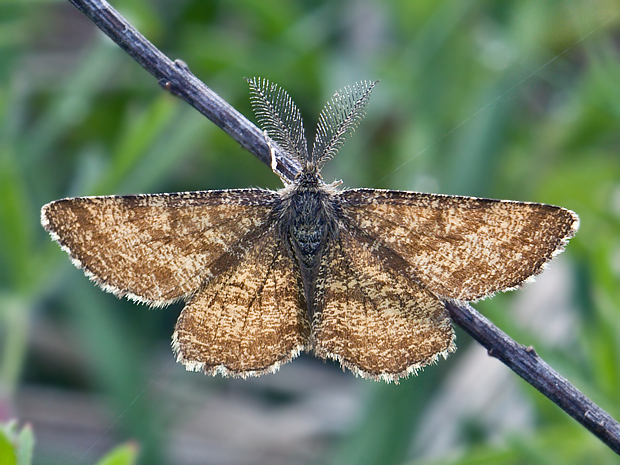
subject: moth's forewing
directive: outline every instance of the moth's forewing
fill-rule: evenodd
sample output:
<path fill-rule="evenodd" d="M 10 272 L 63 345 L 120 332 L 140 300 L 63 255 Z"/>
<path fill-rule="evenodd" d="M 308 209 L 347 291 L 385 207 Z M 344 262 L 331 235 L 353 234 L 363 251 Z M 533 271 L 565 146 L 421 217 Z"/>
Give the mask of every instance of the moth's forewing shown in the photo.
<path fill-rule="evenodd" d="M 277 194 L 259 189 L 237 190 L 127 196 L 86 197 L 58 200 L 42 207 L 42 223 L 52 236 L 72 258 L 74 263 L 105 290 L 153 305 L 163 305 L 192 294 L 211 276 L 218 272 L 211 269 L 215 259 L 243 241 L 247 235 L 265 226 Z"/>
<path fill-rule="evenodd" d="M 572 211 L 559 207 L 542 204 L 407 192 L 366 189 L 344 191 L 341 195 L 345 220 L 357 225 L 372 236 L 378 238 L 410 265 L 410 275 L 438 296 L 468 301 L 476 300 L 497 292 L 515 288 L 543 270 L 546 263 L 563 250 L 569 239 L 575 235 L 579 225 L 578 216 Z"/>

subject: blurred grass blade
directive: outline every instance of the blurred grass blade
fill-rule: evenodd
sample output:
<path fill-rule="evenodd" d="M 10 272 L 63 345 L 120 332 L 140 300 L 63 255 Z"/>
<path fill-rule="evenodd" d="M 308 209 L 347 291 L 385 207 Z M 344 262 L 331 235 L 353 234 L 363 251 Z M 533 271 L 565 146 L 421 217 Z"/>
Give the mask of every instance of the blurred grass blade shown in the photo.
<path fill-rule="evenodd" d="M 59 138 L 66 134 L 79 123 L 86 114 L 90 113 L 96 96 L 101 94 L 102 88 L 110 82 L 110 76 L 115 70 L 117 61 L 123 56 L 122 51 L 109 43 L 107 38 L 100 37 L 92 46 L 83 52 L 84 58 L 76 61 L 76 70 L 69 74 L 64 82 L 62 90 L 47 109 L 38 118 L 38 122 L 25 133 L 23 160 L 24 165 L 29 166 L 48 154 L 51 148 Z"/>
<path fill-rule="evenodd" d="M 17 465 L 29 465 L 32 463 L 35 441 L 32 427 L 28 424 L 26 424 L 19 433 L 16 440 L 17 457 Z"/>
<path fill-rule="evenodd" d="M 0 464 L 5 465 L 17 465 L 16 457 L 12 443 L 6 435 L 4 431 L 0 430 Z"/>
<path fill-rule="evenodd" d="M 169 125 L 161 131 L 153 142 L 148 151 L 135 166 L 133 172 L 115 187 L 122 192 L 150 192 L 157 189 L 157 183 L 178 164 L 186 157 L 194 153 L 199 147 L 200 142 L 210 133 L 219 130 L 209 123 L 193 109 L 186 107 L 179 107 Z"/>
<path fill-rule="evenodd" d="M 6 392 L 2 393 L 12 395 L 16 389 L 23 367 L 23 363 L 27 350 L 30 311 L 30 306 L 25 303 L 21 298 L 12 294 L 4 293 L 0 292 L 0 320 L 2 323 L 0 333 L 3 337 L 0 339 L 2 351 L 0 358 L 0 388 Z"/>
<path fill-rule="evenodd" d="M 171 125 L 177 117 L 180 108 L 179 101 L 162 92 L 153 103 L 142 110 L 139 115 L 128 115 L 128 123 L 119 143 L 113 153 L 113 160 L 107 175 L 95 190 L 94 194 L 108 194 L 114 191 L 121 181 L 127 181 L 135 167 L 149 152 L 161 138 L 161 134 L 165 132 L 166 127 Z"/>
<path fill-rule="evenodd" d="M 4 244 L 0 249 L 0 282 L 10 283 L 11 287 L 23 291 L 28 287 L 30 275 L 30 255 L 33 248 L 32 237 L 33 229 L 38 222 L 38 218 L 33 218 L 29 207 L 27 190 L 22 182 L 24 178 L 16 165 L 13 152 L 10 147 L 4 147 L 0 146 L 0 244 Z"/>
<path fill-rule="evenodd" d="M 139 448 L 135 442 L 128 442 L 128 443 L 118 446 L 98 461 L 96 465 L 133 465 L 137 463 Z"/>
<path fill-rule="evenodd" d="M 370 384 L 372 395 L 367 405 L 366 416 L 358 429 L 344 443 L 331 462 L 336 465 L 345 463 L 349 465 L 395 464 L 404 462 L 410 449 L 412 436 L 417 428 L 423 428 L 419 421 L 425 408 L 437 391 L 436 386 L 444 373 L 437 366 L 432 368 L 421 372 L 417 376 L 403 380 L 398 385 L 388 384 Z"/>

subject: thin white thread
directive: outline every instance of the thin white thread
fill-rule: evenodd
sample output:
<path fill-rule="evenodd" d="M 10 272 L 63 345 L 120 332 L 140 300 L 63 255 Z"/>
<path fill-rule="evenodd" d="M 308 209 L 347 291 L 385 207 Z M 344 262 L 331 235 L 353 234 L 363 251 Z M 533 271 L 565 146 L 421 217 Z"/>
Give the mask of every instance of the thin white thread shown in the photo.
<path fill-rule="evenodd" d="M 525 77 L 520 80 L 490 102 L 480 108 L 468 117 L 414 155 L 390 172 L 374 183 L 371 187 L 373 188 L 408 164 L 416 158 L 440 142 L 479 114 L 495 104 L 513 91 L 542 70 L 582 42 L 590 36 L 605 26 L 617 17 L 620 13 L 618 10 L 617 12 L 562 51 L 550 59 L 538 68 Z"/>
<path fill-rule="evenodd" d="M 88 455 L 91 451 L 111 430 L 120 420 L 131 408 L 144 394 L 148 390 L 149 390 L 154 383 L 162 374 L 173 362 L 170 359 L 161 369 L 145 386 L 136 396 L 125 408 L 107 427 L 101 434 L 91 445 L 84 453 L 78 462 L 82 462 Z"/>
<path fill-rule="evenodd" d="M 278 166 L 276 156 L 275 149 L 271 143 L 271 140 L 266 130 L 264 130 L 263 133 L 269 149 L 270 150 L 271 164 L 271 168 L 273 172 L 279 175 L 280 175 L 278 171 Z"/>

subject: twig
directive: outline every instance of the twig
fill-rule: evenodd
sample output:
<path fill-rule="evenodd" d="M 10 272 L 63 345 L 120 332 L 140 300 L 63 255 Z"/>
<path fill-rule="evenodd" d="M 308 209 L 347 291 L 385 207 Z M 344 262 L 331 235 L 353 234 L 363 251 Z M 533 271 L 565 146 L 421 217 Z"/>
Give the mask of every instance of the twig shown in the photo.
<path fill-rule="evenodd" d="M 274 157 L 277 164 L 277 171 L 288 180 L 292 180 L 301 169 L 294 161 L 289 159 L 275 146 L 270 145 L 261 131 L 242 115 L 194 76 L 183 62 L 170 60 L 140 34 L 117 12 L 104 0 L 68 0 L 89 18 L 106 34 L 156 78 L 163 87 L 183 99 L 225 131 L 245 148 L 266 164 L 273 167 Z M 562 377 L 540 358 L 532 348 L 527 348 L 517 343 L 491 323 L 468 304 L 447 302 L 446 306 L 454 322 L 485 347 L 490 355 L 496 357 L 603 441 L 615 452 L 620 455 L 620 424 Z"/>
<path fill-rule="evenodd" d="M 460 327 L 488 350 L 488 354 L 498 359 L 597 436 L 615 452 L 620 455 L 620 424 L 560 375 L 541 358 L 532 347 L 526 347 L 516 342 L 468 304 L 448 301 L 446 305 L 453 322 Z"/>
<path fill-rule="evenodd" d="M 192 74 L 185 63 L 179 60 L 172 61 L 144 37 L 104 0 L 68 0 L 128 54 L 156 78 L 162 87 L 184 100 L 226 132 L 246 149 L 268 166 L 274 167 L 274 158 L 278 173 L 291 181 L 300 170 L 298 163 L 288 158 L 276 145 L 269 146 L 262 131 Z"/>

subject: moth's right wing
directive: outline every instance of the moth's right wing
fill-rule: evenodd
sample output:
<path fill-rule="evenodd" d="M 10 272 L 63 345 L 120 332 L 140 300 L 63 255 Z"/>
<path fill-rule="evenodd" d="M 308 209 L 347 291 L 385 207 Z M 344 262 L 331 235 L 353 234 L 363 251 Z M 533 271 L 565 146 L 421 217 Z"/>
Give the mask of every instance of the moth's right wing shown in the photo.
<path fill-rule="evenodd" d="M 42 225 L 70 256 L 77 267 L 83 269 L 89 277 L 107 291 L 153 305 L 163 305 L 194 294 L 205 280 L 223 271 L 250 248 L 252 239 L 269 227 L 270 213 L 278 196 L 274 192 L 257 189 L 207 191 L 167 194 L 68 198 L 52 202 L 43 207 L 41 213 Z"/>
<path fill-rule="evenodd" d="M 420 283 L 408 276 L 407 271 L 408 264 L 391 250 L 377 244 L 362 231 L 354 227 L 341 230 L 338 238 L 323 258 L 317 282 L 318 289 L 313 328 L 314 353 L 319 357 L 335 359 L 359 376 L 376 380 L 395 381 L 418 370 L 455 350 L 454 337 L 450 319 L 442 301 Z"/>
<path fill-rule="evenodd" d="M 515 288 L 543 270 L 546 263 L 563 250 L 569 239 L 575 235 L 579 225 L 578 216 L 572 211 L 556 206 L 534 203 L 398 191 L 366 189 L 353 189 L 340 194 L 344 205 L 343 212 L 347 222 L 360 228 L 378 244 L 385 246 L 401 257 L 410 265 L 409 276 L 416 279 L 436 295 L 449 298 L 469 301 L 483 298 L 495 292 Z"/>

